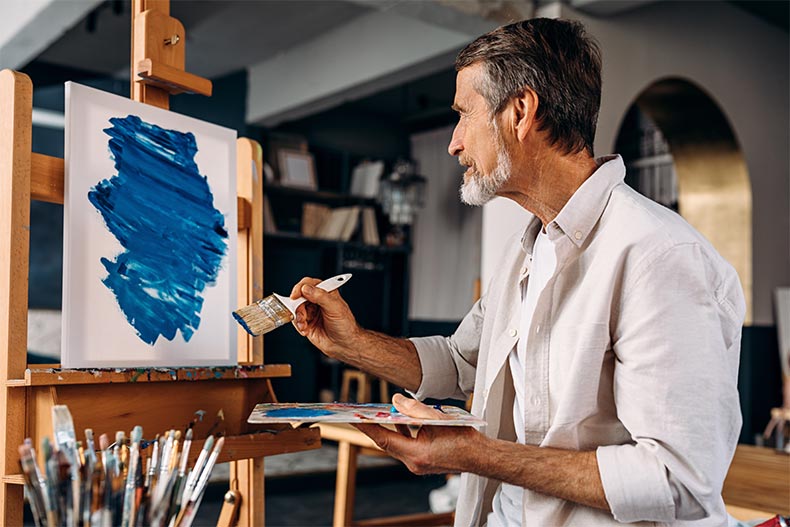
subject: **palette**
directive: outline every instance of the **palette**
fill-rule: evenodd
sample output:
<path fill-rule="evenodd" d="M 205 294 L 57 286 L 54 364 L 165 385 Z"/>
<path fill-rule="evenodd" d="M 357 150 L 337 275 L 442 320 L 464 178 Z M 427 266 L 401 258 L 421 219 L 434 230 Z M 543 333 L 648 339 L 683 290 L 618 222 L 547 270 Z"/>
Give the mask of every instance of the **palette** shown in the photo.
<path fill-rule="evenodd" d="M 414 418 L 397 412 L 390 404 L 368 403 L 263 403 L 256 405 L 247 422 L 251 424 L 301 423 L 319 422 L 324 423 L 364 423 L 453 426 L 468 426 L 479 427 L 485 425 L 485 421 L 472 415 L 461 408 L 445 405 L 434 407 L 441 410 L 445 418 L 435 419 Z"/>

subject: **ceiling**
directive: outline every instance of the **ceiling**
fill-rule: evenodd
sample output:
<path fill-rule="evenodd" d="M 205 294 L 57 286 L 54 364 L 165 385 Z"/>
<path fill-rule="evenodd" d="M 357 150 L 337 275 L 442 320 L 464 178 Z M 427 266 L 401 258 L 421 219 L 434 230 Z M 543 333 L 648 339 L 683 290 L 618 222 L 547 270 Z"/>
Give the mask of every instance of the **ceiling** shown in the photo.
<path fill-rule="evenodd" d="M 251 98 L 248 102 L 248 122 L 271 126 L 351 102 L 361 111 L 389 109 L 390 114 L 417 120 L 431 120 L 431 115 L 448 104 L 447 84 L 452 80 L 452 59 L 458 49 L 472 38 L 508 20 L 534 16 L 536 9 L 551 7 L 546 0 L 171 0 L 171 15 L 181 21 L 187 30 L 186 71 L 212 79 L 246 68 L 249 73 Z M 28 58 L 25 71 L 41 74 L 35 81 L 38 87 L 49 78 L 53 83 L 93 76 L 108 76 L 127 80 L 129 75 L 131 2 L 124 0 L 37 0 L 52 7 L 36 20 L 59 18 L 63 27 L 50 28 L 49 44 Z M 660 0 L 563 0 L 565 4 L 597 17 L 613 17 Z M 787 31 L 789 1 L 734 0 L 730 3 Z M 3 22 L 0 18 L 0 67 L 22 67 L 26 64 L 3 64 Z M 30 0 L 3 0 L 18 8 Z M 257 100 L 255 93 L 267 92 L 267 101 Z M 70 18 L 57 14 L 67 6 Z M 27 42 L 17 38 L 18 48 Z M 293 64 L 305 64 L 298 70 Z"/>
<path fill-rule="evenodd" d="M 316 37 L 338 25 L 347 23 L 371 9 L 360 5 L 338 0 L 302 0 L 298 1 L 276 0 L 257 1 L 241 0 L 173 0 L 171 4 L 171 16 L 180 20 L 187 30 L 186 71 L 208 78 L 216 78 L 270 58 L 302 42 Z M 62 66 L 74 67 L 115 77 L 128 78 L 130 49 L 130 2 L 105 1 L 69 30 L 35 60 Z"/>

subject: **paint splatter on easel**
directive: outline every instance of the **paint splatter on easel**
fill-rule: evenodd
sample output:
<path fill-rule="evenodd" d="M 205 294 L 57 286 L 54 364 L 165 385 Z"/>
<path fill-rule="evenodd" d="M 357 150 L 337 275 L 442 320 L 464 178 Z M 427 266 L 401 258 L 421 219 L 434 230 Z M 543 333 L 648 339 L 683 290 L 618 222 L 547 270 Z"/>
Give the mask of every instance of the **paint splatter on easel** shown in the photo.
<path fill-rule="evenodd" d="M 199 327 L 204 288 L 215 283 L 228 247 L 228 235 L 222 213 L 214 207 L 212 193 L 205 176 L 201 175 L 194 159 L 198 149 L 193 134 L 164 129 L 131 115 L 124 118 L 110 118 L 111 127 L 103 131 L 110 136 L 109 147 L 115 163 L 116 175 L 97 184 L 88 194 L 88 198 L 102 216 L 108 229 L 126 250 L 112 260 L 102 257 L 101 262 L 109 274 L 101 282 L 114 293 L 119 307 L 141 340 L 152 346 L 160 336 L 172 341 L 178 330 L 187 342 Z"/>

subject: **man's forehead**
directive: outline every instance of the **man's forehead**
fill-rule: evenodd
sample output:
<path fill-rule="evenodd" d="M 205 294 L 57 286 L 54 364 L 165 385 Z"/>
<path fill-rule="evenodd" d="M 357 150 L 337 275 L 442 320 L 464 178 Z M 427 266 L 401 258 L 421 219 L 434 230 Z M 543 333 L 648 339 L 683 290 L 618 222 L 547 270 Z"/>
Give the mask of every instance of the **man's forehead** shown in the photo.
<path fill-rule="evenodd" d="M 482 66 L 479 64 L 473 64 L 462 69 L 457 73 L 456 78 L 455 104 L 458 105 L 464 102 L 470 103 L 476 96 L 481 97 L 476 88 L 478 77 Z"/>

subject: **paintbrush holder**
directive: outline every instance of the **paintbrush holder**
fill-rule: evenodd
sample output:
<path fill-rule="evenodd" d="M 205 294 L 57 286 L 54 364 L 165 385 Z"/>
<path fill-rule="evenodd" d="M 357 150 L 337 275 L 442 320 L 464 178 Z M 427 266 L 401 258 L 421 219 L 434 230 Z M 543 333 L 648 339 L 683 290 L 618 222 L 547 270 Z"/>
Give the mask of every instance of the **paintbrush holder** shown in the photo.
<path fill-rule="evenodd" d="M 59 404 L 68 406 L 72 414 L 76 431 L 91 427 L 98 438 L 103 432 L 113 437 L 117 430 L 130 430 L 136 425 L 141 425 L 145 431 L 179 429 L 192 420 L 196 410 L 204 410 L 207 416 L 215 416 L 221 409 L 226 417 L 213 433 L 221 432 L 226 438 L 226 445 L 217 462 L 260 457 L 279 453 L 321 447 L 318 431 L 280 427 L 273 433 L 274 427 L 265 427 L 268 433 L 260 433 L 261 427 L 247 424 L 247 419 L 257 403 L 273 399 L 269 379 L 290 376 L 290 365 L 264 365 L 232 367 L 161 369 L 68 370 L 56 368 L 26 369 L 25 378 L 14 382 L 13 386 L 26 389 L 30 394 L 25 437 L 31 437 L 37 446 L 44 436 L 52 437 L 51 408 Z M 204 423 L 196 427 L 193 455 L 197 455 L 212 423 Z"/>

